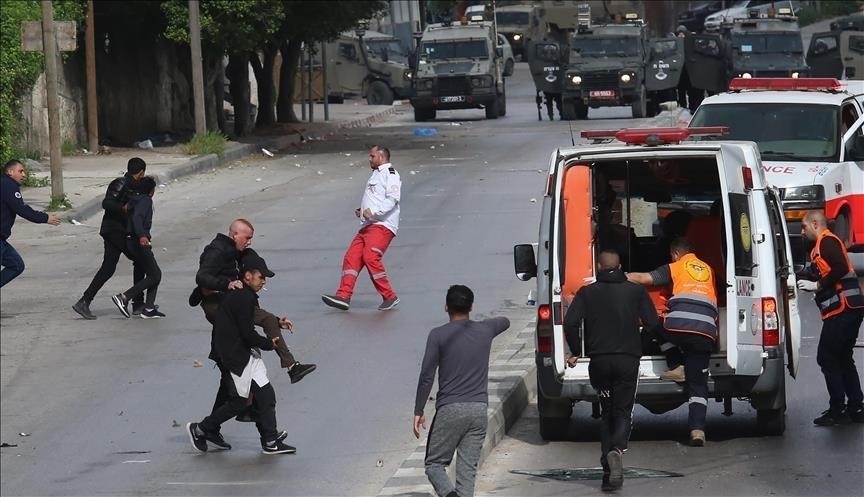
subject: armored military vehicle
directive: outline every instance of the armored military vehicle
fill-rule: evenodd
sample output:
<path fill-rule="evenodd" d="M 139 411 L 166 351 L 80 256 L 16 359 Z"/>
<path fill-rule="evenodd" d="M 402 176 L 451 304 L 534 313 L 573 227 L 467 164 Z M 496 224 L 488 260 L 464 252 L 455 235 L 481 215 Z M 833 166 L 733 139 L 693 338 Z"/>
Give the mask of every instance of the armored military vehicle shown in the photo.
<path fill-rule="evenodd" d="M 811 69 L 810 75 L 814 77 L 829 77 L 841 79 L 856 80 L 864 79 L 864 15 L 857 14 L 840 19 L 831 24 L 831 31 L 814 34 L 811 39 L 806 58 L 807 62 Z"/>
<path fill-rule="evenodd" d="M 665 100 L 675 100 L 674 94 L 684 65 L 683 44 L 678 38 L 658 39 L 649 39 L 645 25 L 635 14 L 628 14 L 624 23 L 599 25 L 587 27 L 582 26 L 572 35 L 562 97 L 563 119 L 583 119 L 587 117 L 589 108 L 630 105 L 634 118 L 650 117 L 659 112 L 659 103 Z"/>
<path fill-rule="evenodd" d="M 408 58 L 396 38 L 379 32 L 358 30 L 343 33 L 339 38 L 327 44 L 328 97 L 332 101 L 340 102 L 347 96 L 358 95 L 366 99 L 369 105 L 391 105 L 395 98 L 408 98 L 411 93 L 411 75 L 408 64 Z"/>
<path fill-rule="evenodd" d="M 538 120 L 542 120 L 541 106 L 545 103 L 549 120 L 553 120 L 553 105 L 557 103 L 560 118 L 562 112 L 561 101 L 561 93 L 563 86 L 563 78 L 567 63 L 570 34 L 576 29 L 580 10 L 585 21 L 590 23 L 590 7 L 573 3 L 562 5 L 548 5 L 542 4 L 532 7 L 529 14 L 529 26 L 524 40 L 523 59 L 527 61 L 535 85 Z"/>
<path fill-rule="evenodd" d="M 424 32 L 418 46 L 417 65 L 414 77 L 414 92 L 410 102 L 414 108 L 415 120 L 419 122 L 434 119 L 438 110 L 484 108 L 487 119 L 495 119 L 506 114 L 506 99 L 503 72 L 502 50 L 498 46 L 492 23 L 484 21 L 470 23 L 466 20 L 459 23 L 430 24 Z"/>
<path fill-rule="evenodd" d="M 776 17 L 752 17 L 737 19 L 724 25 L 720 34 L 695 34 L 687 37 L 685 45 L 687 73 L 691 87 L 712 93 L 726 91 L 731 80 L 736 77 L 750 78 L 761 77 L 806 77 L 809 73 L 809 67 L 805 61 L 801 33 L 795 16 L 788 9 L 780 8 Z M 750 15 L 759 15 L 756 11 Z"/>
<path fill-rule="evenodd" d="M 521 57 L 524 61 L 524 44 L 526 35 L 529 28 L 529 21 L 532 8 L 530 5 L 518 4 L 499 7 L 495 10 L 495 16 L 498 33 L 504 35 L 512 48 L 514 55 Z"/>

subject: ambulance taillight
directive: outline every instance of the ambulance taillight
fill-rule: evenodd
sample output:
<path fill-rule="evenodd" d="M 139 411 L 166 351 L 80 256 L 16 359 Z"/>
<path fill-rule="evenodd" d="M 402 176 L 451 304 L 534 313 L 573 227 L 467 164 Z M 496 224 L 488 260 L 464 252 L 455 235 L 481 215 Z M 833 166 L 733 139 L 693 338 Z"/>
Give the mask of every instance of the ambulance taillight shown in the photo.
<path fill-rule="evenodd" d="M 550 304 L 542 304 L 538 306 L 537 317 L 537 352 L 543 354 L 552 354 L 552 310 Z"/>
<path fill-rule="evenodd" d="M 762 297 L 762 334 L 764 347 L 779 346 L 779 321 L 776 300 L 771 297 Z"/>

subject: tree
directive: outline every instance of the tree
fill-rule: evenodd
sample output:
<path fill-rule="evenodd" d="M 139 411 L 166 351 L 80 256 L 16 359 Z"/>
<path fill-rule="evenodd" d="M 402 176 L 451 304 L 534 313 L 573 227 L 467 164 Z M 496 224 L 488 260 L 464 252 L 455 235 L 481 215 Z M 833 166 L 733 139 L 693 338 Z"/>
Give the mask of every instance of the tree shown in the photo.
<path fill-rule="evenodd" d="M 278 97 L 276 108 L 278 122 L 299 122 L 293 108 L 293 101 L 295 82 L 301 52 L 303 44 L 334 39 L 341 33 L 355 27 L 358 21 L 369 18 L 386 7 L 386 3 L 381 0 L 334 0 L 329 2 L 284 0 L 285 16 L 278 33 L 278 45 L 282 58 Z"/>

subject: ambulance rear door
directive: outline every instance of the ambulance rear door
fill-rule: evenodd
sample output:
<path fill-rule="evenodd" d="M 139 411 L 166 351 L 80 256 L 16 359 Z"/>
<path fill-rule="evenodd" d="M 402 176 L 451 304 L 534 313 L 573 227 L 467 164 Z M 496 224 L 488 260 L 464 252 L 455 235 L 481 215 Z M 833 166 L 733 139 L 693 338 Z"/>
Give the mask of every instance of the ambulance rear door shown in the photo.
<path fill-rule="evenodd" d="M 719 329 L 720 333 L 725 335 L 727 362 L 737 375 L 756 376 L 762 373 L 763 366 L 763 352 L 761 328 L 762 301 L 758 291 L 757 278 L 762 274 L 773 277 L 772 263 L 761 267 L 754 244 L 754 215 L 752 177 L 758 173 L 759 163 L 748 164 L 748 155 L 744 149 L 756 145 L 722 143 L 718 160 L 721 176 L 721 187 L 725 217 L 726 243 L 726 266 L 725 285 L 718 285 L 727 291 L 724 329 Z"/>
<path fill-rule="evenodd" d="M 784 341 L 788 372 L 795 379 L 800 362 L 800 348 L 801 334 L 800 313 L 798 305 L 796 280 L 793 267 L 791 247 L 789 240 L 787 228 L 778 191 L 774 188 L 769 188 L 766 196 L 776 257 L 777 293 L 777 302 L 783 324 Z"/>

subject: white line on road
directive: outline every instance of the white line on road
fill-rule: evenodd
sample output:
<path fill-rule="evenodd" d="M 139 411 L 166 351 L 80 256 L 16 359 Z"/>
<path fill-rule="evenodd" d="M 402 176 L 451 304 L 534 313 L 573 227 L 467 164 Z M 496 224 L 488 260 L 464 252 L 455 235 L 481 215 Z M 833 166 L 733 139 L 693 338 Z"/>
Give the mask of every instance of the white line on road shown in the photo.
<path fill-rule="evenodd" d="M 166 485 L 173 485 L 204 486 L 232 486 L 255 485 L 266 485 L 276 483 L 272 481 L 263 480 L 261 481 L 247 481 L 225 482 L 166 482 Z"/>

